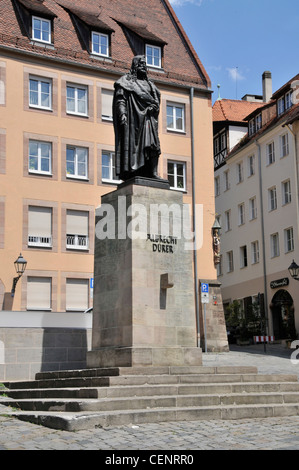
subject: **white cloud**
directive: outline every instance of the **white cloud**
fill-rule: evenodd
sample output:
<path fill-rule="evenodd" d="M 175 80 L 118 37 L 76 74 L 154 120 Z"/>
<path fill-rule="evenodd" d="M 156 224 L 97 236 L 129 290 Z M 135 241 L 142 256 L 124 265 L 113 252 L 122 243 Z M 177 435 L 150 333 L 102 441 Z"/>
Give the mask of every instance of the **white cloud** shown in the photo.
<path fill-rule="evenodd" d="M 227 70 L 230 77 L 233 81 L 240 80 L 244 80 L 245 78 L 245 76 L 240 72 L 239 71 L 237 67 L 232 67 L 225 70 Z"/>
<path fill-rule="evenodd" d="M 176 6 L 185 6 L 183 5 L 190 3 L 199 6 L 202 4 L 203 0 L 169 0 L 171 5 Z"/>

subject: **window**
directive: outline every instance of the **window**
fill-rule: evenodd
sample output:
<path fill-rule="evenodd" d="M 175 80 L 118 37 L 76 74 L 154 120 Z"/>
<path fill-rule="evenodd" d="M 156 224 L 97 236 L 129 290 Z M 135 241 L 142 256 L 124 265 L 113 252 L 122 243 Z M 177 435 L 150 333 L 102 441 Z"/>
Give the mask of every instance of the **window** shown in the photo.
<path fill-rule="evenodd" d="M 184 107 L 183 105 L 173 104 L 167 104 L 167 129 L 170 130 L 181 131 L 182 133 L 185 129 L 185 112 Z"/>
<path fill-rule="evenodd" d="M 27 280 L 27 310 L 51 310 L 51 293 L 52 289 L 51 286 L 52 282 L 51 278 L 41 277 L 33 277 L 29 276 Z"/>
<path fill-rule="evenodd" d="M 292 91 L 288 91 L 290 92 L 286 93 L 285 98 L 285 108 L 286 110 L 290 108 L 291 107 L 293 103 L 292 102 Z"/>
<path fill-rule="evenodd" d="M 291 202 L 291 189 L 290 180 L 286 180 L 288 181 L 282 182 L 282 203 L 283 205 L 287 204 Z"/>
<path fill-rule="evenodd" d="M 35 206 L 29 206 L 28 213 L 28 246 L 32 247 L 47 248 L 52 247 L 52 208 L 43 207 Z"/>
<path fill-rule="evenodd" d="M 238 206 L 238 223 L 239 225 L 243 225 L 245 222 L 245 208 L 244 203 L 243 203 Z"/>
<path fill-rule="evenodd" d="M 288 155 L 289 151 L 288 138 L 288 134 L 283 134 L 285 135 L 280 136 L 281 146 L 281 157 Z"/>
<path fill-rule="evenodd" d="M 102 154 L 102 182 L 119 183 L 120 181 L 118 176 L 116 175 L 115 170 L 115 156 L 113 152 L 104 151 Z"/>
<path fill-rule="evenodd" d="M 216 266 L 217 272 L 217 276 L 222 276 L 223 274 L 223 267 L 222 262 L 223 264 L 222 255 L 220 255 L 219 262 Z"/>
<path fill-rule="evenodd" d="M 88 179 L 88 148 L 67 146 L 66 151 L 66 176 L 69 178 Z"/>
<path fill-rule="evenodd" d="M 249 121 L 248 130 L 249 136 L 253 135 L 255 132 L 255 121 L 256 120 L 252 119 Z"/>
<path fill-rule="evenodd" d="M 275 234 L 271 234 L 270 238 L 271 252 L 271 256 L 272 258 L 277 257 L 280 255 L 279 244 L 279 237 L 278 233 L 273 233 Z"/>
<path fill-rule="evenodd" d="M 252 220 L 256 219 L 257 217 L 257 210 L 256 201 L 256 197 L 254 197 L 249 200 L 249 219 Z"/>
<path fill-rule="evenodd" d="M 227 251 L 227 270 L 228 274 L 229 272 L 233 272 L 234 268 L 233 255 L 233 251 L 229 251 L 228 253 Z"/>
<path fill-rule="evenodd" d="M 182 190 L 186 190 L 186 167 L 185 163 L 175 162 L 168 161 L 168 167 L 167 174 L 171 189 Z"/>
<path fill-rule="evenodd" d="M 258 131 L 262 126 L 262 115 L 261 113 L 257 115 L 255 119 L 255 123 L 256 131 Z"/>
<path fill-rule="evenodd" d="M 244 268 L 247 267 L 248 263 L 247 258 L 247 245 L 240 247 L 240 268 Z"/>
<path fill-rule="evenodd" d="M 105 56 L 109 56 L 109 39 L 108 35 L 100 33 L 94 32 L 92 32 L 92 53 L 98 55 Z"/>
<path fill-rule="evenodd" d="M 282 114 L 285 110 L 285 106 L 284 97 L 281 98 L 277 101 L 278 115 Z"/>
<path fill-rule="evenodd" d="M 161 47 L 150 45 L 146 45 L 146 64 L 149 66 L 160 68 L 161 68 Z"/>
<path fill-rule="evenodd" d="M 112 108 L 113 98 L 113 92 L 112 90 L 108 90 L 102 89 L 101 95 L 102 99 L 102 119 L 112 121 L 113 119 L 113 112 Z"/>
<path fill-rule="evenodd" d="M 51 22 L 52 21 L 33 16 L 32 19 L 32 39 L 35 40 L 47 43 L 51 43 Z"/>
<path fill-rule="evenodd" d="M 220 144 L 221 150 L 226 149 L 226 134 L 224 133 L 223 132 L 220 136 Z"/>
<path fill-rule="evenodd" d="M 87 87 L 83 86 L 67 85 L 66 108 L 68 113 L 76 114 L 81 115 L 87 115 L 88 110 L 87 109 Z"/>
<path fill-rule="evenodd" d="M 272 143 L 267 144 L 267 164 L 269 165 L 275 162 L 275 153 L 274 142 L 270 142 Z"/>
<path fill-rule="evenodd" d="M 243 163 L 238 163 L 237 166 L 237 183 L 239 183 L 243 181 Z"/>
<path fill-rule="evenodd" d="M 268 190 L 268 197 L 269 211 L 276 210 L 277 208 L 277 202 L 276 187 L 273 187 Z"/>
<path fill-rule="evenodd" d="M 219 139 L 217 136 L 214 140 L 214 155 L 218 154 L 220 149 L 219 144 Z"/>
<path fill-rule="evenodd" d="M 220 178 L 218 175 L 217 178 L 216 176 L 214 180 L 215 190 L 215 196 L 219 196 L 220 194 Z"/>
<path fill-rule="evenodd" d="M 84 311 L 88 308 L 89 304 L 89 279 L 66 279 L 66 311 Z"/>
<path fill-rule="evenodd" d="M 248 177 L 253 176 L 255 173 L 255 159 L 254 155 L 248 157 Z"/>
<path fill-rule="evenodd" d="M 51 174 L 52 161 L 52 147 L 51 143 L 31 140 L 29 142 L 29 173 L 33 173 L 49 175 Z"/>
<path fill-rule="evenodd" d="M 251 260 L 252 264 L 255 264 L 259 262 L 259 242 L 257 241 L 255 241 L 251 243 Z"/>
<path fill-rule="evenodd" d="M 52 84 L 51 80 L 46 79 L 42 78 L 35 78 L 31 77 L 29 80 L 29 106 L 32 107 L 48 110 L 52 110 Z"/>
<path fill-rule="evenodd" d="M 89 246 L 88 228 L 89 224 L 89 213 L 85 211 L 73 210 L 67 210 L 66 223 L 67 232 L 66 233 L 66 248 L 69 249 L 84 250 L 88 250 Z"/>
<path fill-rule="evenodd" d="M 291 227 L 292 228 L 285 229 L 284 232 L 285 251 L 285 254 L 294 250 L 294 241 L 293 232 L 293 228 Z"/>
<path fill-rule="evenodd" d="M 229 174 L 229 170 L 228 170 L 224 172 L 224 179 L 225 191 L 230 189 Z"/>
<path fill-rule="evenodd" d="M 225 212 L 225 231 L 230 231 L 231 229 L 231 211 L 229 210 Z"/>

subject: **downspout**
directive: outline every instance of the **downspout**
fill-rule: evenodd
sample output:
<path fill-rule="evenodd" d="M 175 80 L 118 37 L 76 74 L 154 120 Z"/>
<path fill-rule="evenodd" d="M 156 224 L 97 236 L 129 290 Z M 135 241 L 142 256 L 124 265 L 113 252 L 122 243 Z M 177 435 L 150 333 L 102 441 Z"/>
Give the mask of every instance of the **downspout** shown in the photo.
<path fill-rule="evenodd" d="M 298 184 L 298 164 L 297 143 L 297 137 L 293 130 L 292 129 L 289 124 L 285 124 L 285 125 L 289 130 L 291 133 L 293 137 L 294 147 L 294 166 L 295 166 L 294 170 L 295 188 L 296 200 L 297 228 L 297 236 L 299 239 L 299 202 L 298 197 L 299 199 Z"/>
<path fill-rule="evenodd" d="M 195 304 L 196 311 L 197 333 L 197 347 L 200 347 L 200 332 L 199 309 L 199 297 L 198 280 L 197 261 L 196 226 L 196 215 L 195 192 L 195 173 L 194 150 L 194 124 L 193 107 L 194 89 L 192 86 L 190 89 L 190 109 L 191 131 L 191 151 L 192 173 L 192 213 L 193 223 L 194 245 L 194 251 L 193 249 L 194 257 L 194 270 Z"/>
<path fill-rule="evenodd" d="M 260 200 L 261 222 L 262 240 L 263 262 L 263 269 L 264 291 L 264 305 L 266 324 L 266 333 L 268 333 L 268 306 L 267 283 L 267 272 L 266 267 L 265 244 L 265 236 L 264 219 L 263 202 L 262 179 L 262 171 L 261 154 L 261 150 L 260 145 L 256 139 L 255 142 L 258 148 L 258 156 L 259 178 L 259 190 Z"/>

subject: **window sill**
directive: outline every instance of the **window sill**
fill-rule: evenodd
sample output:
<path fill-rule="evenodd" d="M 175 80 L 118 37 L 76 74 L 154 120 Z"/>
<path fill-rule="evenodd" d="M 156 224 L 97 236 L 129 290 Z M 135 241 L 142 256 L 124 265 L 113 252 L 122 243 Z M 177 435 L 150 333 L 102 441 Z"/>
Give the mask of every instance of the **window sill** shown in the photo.
<path fill-rule="evenodd" d="M 29 174 L 34 175 L 41 176 L 52 177 L 53 175 L 52 173 L 48 173 L 34 170 L 30 170 L 29 168 L 28 172 Z"/>
<path fill-rule="evenodd" d="M 79 117 L 88 119 L 89 117 L 89 115 L 87 114 L 78 113 L 69 111 L 66 111 L 66 115 L 69 116 Z"/>
<path fill-rule="evenodd" d="M 66 178 L 70 180 L 74 180 L 79 181 L 89 182 L 89 178 L 85 177 L 75 176 L 70 175 L 66 175 Z"/>
<path fill-rule="evenodd" d="M 177 129 L 166 128 L 167 130 L 167 132 L 181 135 L 186 135 L 186 131 L 185 130 L 181 130 Z"/>
<path fill-rule="evenodd" d="M 53 43 L 39 40 L 35 39 L 32 38 L 30 44 L 35 46 L 44 47 L 54 50 L 55 48 Z"/>
<path fill-rule="evenodd" d="M 185 193 L 187 193 L 187 190 L 184 188 L 180 188 L 170 187 L 171 190 L 180 192 Z"/>
<path fill-rule="evenodd" d="M 53 109 L 51 108 L 44 107 L 36 105 L 29 105 L 29 109 L 43 111 L 49 112 L 53 112 Z"/>
<path fill-rule="evenodd" d="M 102 183 L 104 184 L 119 185 L 122 181 L 120 180 L 116 180 L 102 179 Z"/>

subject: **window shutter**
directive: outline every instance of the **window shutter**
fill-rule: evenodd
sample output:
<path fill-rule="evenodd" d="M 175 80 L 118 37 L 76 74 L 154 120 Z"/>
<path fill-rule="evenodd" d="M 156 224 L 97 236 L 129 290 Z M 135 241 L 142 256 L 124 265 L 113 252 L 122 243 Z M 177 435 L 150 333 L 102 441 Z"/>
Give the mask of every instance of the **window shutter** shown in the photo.
<path fill-rule="evenodd" d="M 51 309 L 51 278 L 28 277 L 27 286 L 27 309 L 35 309 L 33 310 L 42 309 Z"/>
<path fill-rule="evenodd" d="M 77 235 L 88 236 L 88 218 L 89 214 L 85 211 L 67 210 L 67 234 Z"/>
<path fill-rule="evenodd" d="M 52 231 L 52 208 L 29 206 L 28 223 L 28 235 L 31 236 L 47 237 L 51 237 Z"/>
<path fill-rule="evenodd" d="M 113 92 L 112 90 L 108 90 L 102 89 L 102 117 L 108 119 L 112 119 L 112 108 L 113 96 Z"/>
<path fill-rule="evenodd" d="M 66 310 L 85 311 L 88 307 L 88 296 L 89 292 L 88 288 L 89 284 L 89 279 L 67 279 L 66 286 Z"/>

